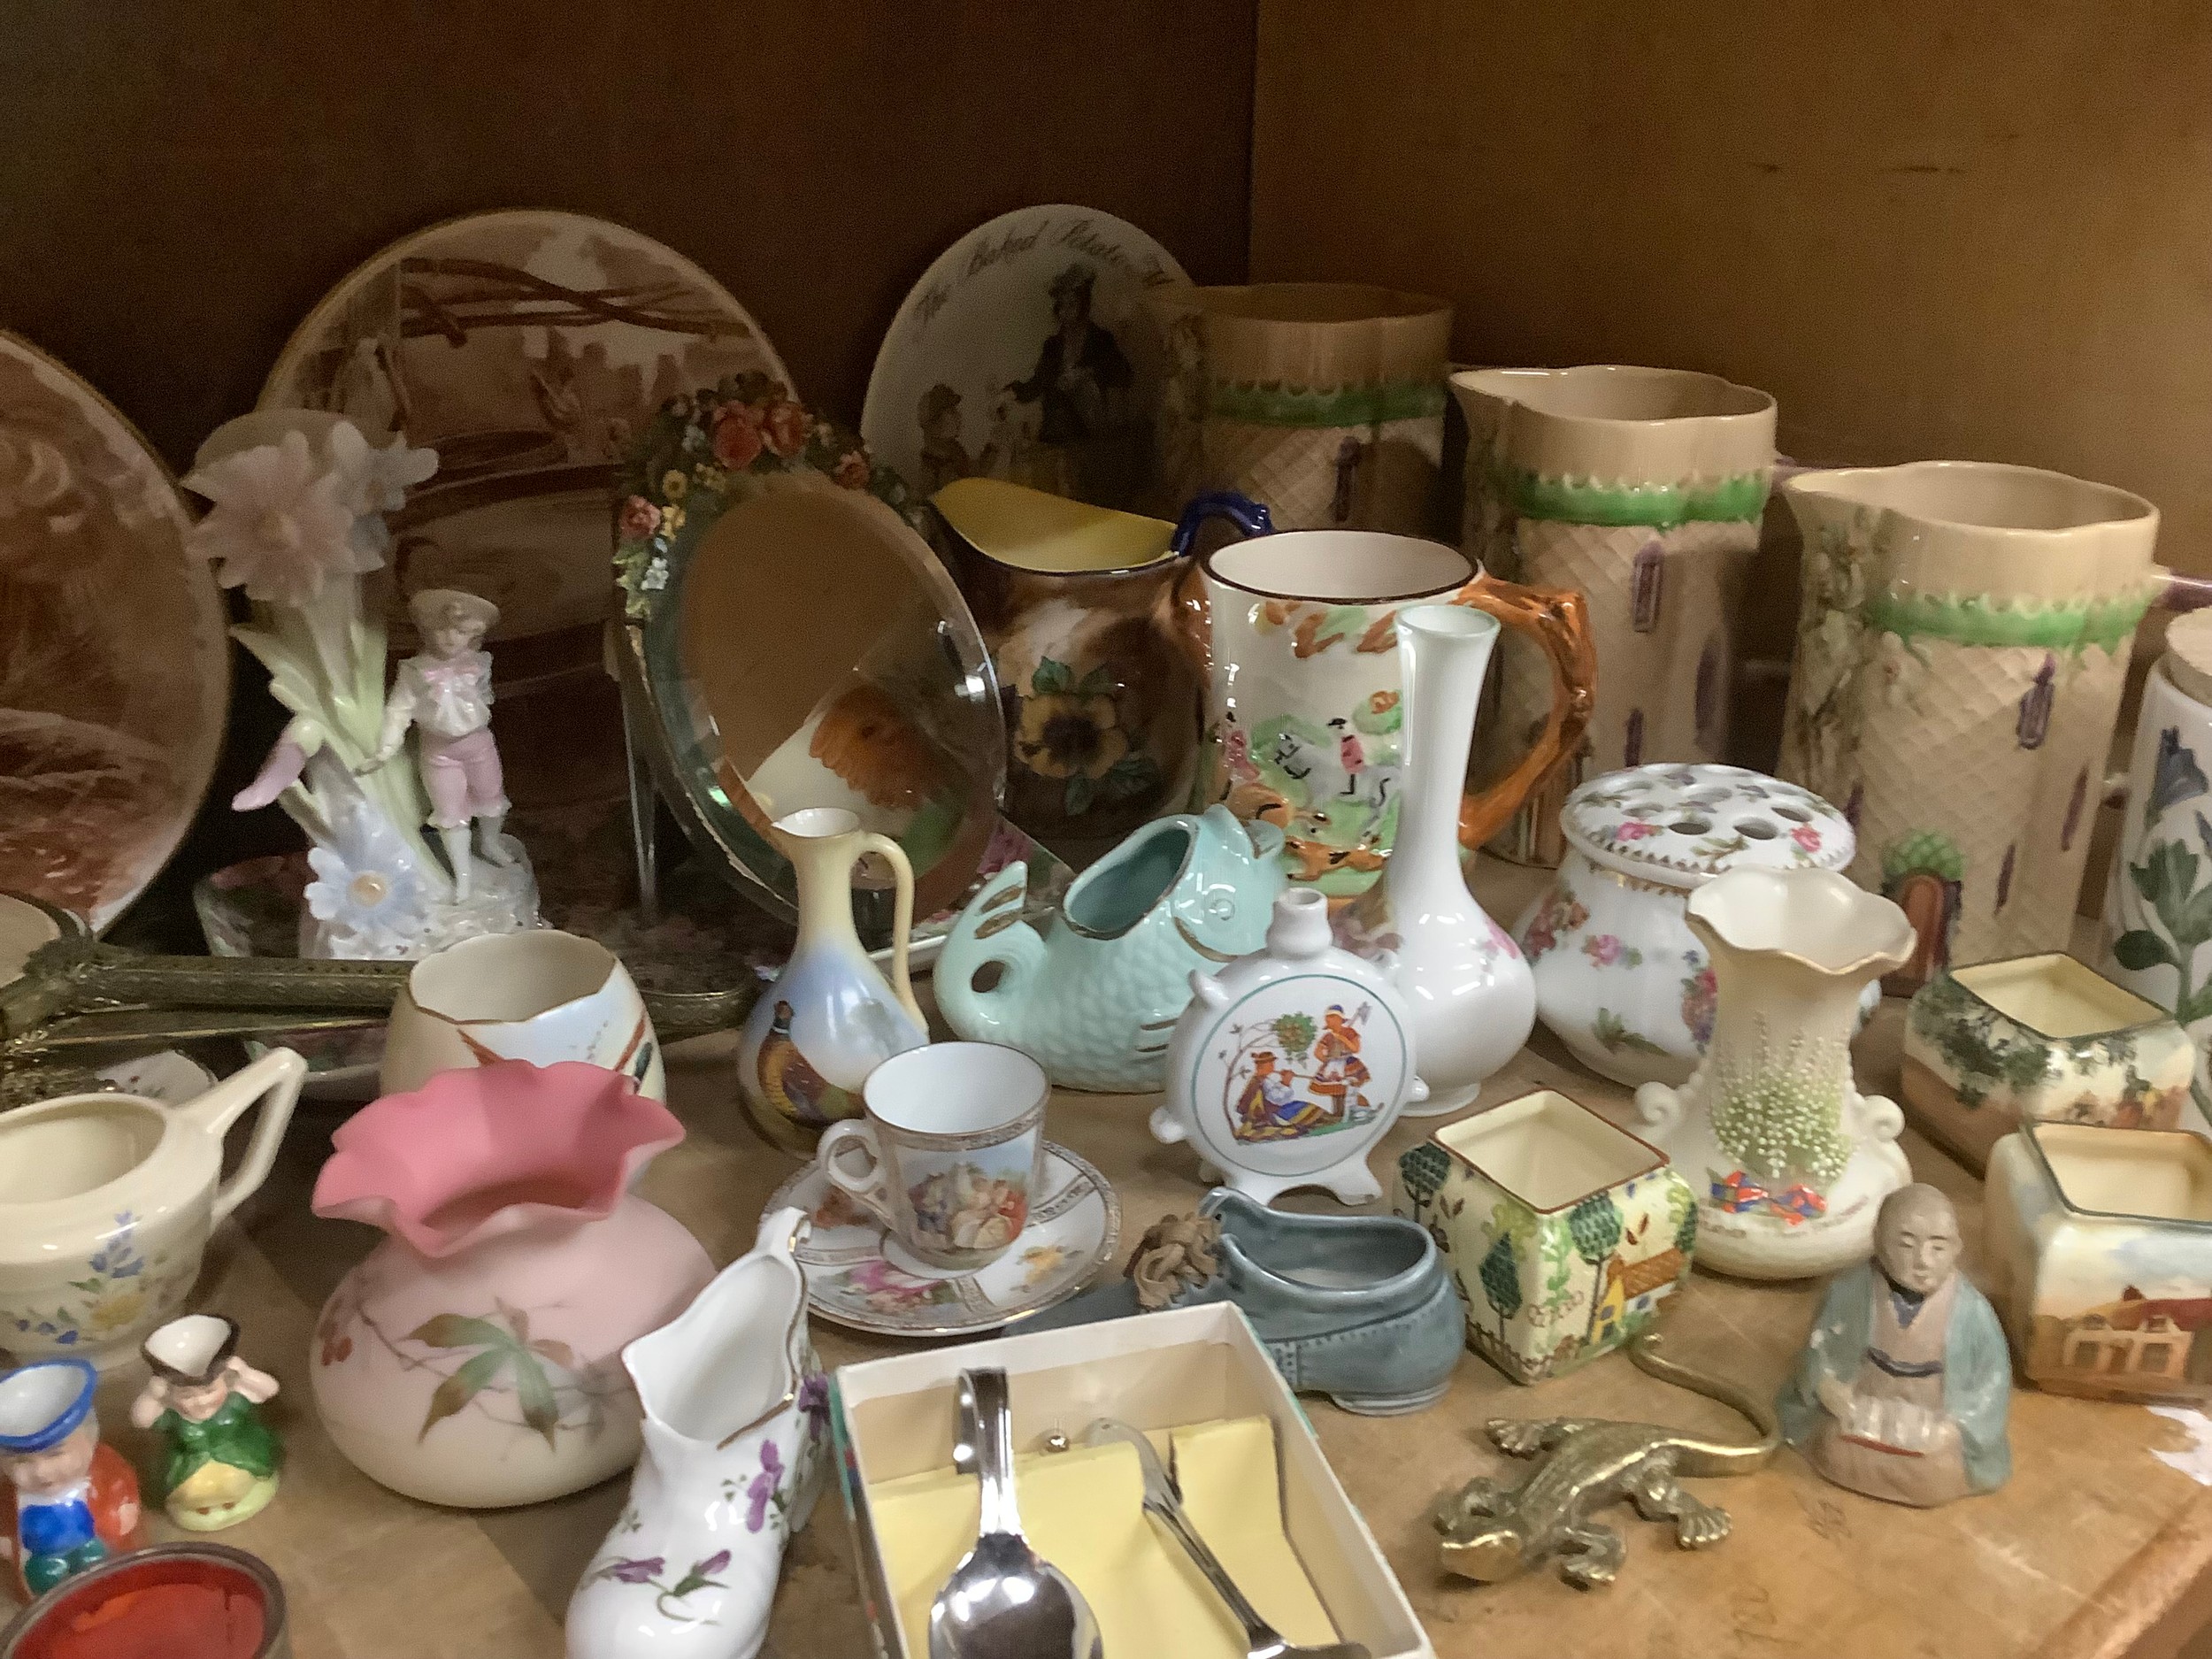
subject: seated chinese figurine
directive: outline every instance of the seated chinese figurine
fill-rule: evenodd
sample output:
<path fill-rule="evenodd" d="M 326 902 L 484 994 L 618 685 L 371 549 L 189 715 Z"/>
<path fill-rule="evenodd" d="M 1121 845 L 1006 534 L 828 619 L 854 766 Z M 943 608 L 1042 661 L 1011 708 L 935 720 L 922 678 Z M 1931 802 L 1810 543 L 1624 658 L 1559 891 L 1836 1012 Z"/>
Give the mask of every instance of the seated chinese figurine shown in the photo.
<path fill-rule="evenodd" d="M 1889 1194 L 1878 1214 L 1874 1260 L 1838 1275 L 1828 1288 L 1795 1375 L 1777 1403 L 1785 1435 L 1829 1481 L 1865 1495 L 1928 1508 L 1999 1486 L 2011 1471 L 2006 1426 L 2012 1371 L 2006 1341 L 1992 1305 L 1959 1270 L 1960 1231 L 1953 1204 L 1937 1187 L 1916 1183 Z"/>
<path fill-rule="evenodd" d="M 479 648 L 501 613 L 489 601 L 459 590 L 426 589 L 411 595 L 410 609 L 425 649 L 402 661 L 385 705 L 378 748 L 361 770 L 380 767 L 397 755 L 411 725 L 419 729 L 419 771 L 433 808 L 427 822 L 438 831 L 451 869 L 457 897 L 470 894 L 472 825 L 481 822 L 480 849 L 487 861 L 504 867 L 514 861 L 500 833 L 510 804 L 503 790 L 502 762 L 490 728 L 491 656 Z"/>
<path fill-rule="evenodd" d="M 186 1316 L 162 1325 L 147 1338 L 142 1349 L 153 1374 L 131 1409 L 133 1424 L 161 1432 L 169 1447 L 161 1480 L 165 1509 L 176 1525 L 195 1532 L 214 1532 L 244 1520 L 264 1509 L 276 1491 L 283 1448 L 274 1434 L 261 1422 L 257 1408 L 279 1392 L 276 1380 L 235 1356 L 239 1326 L 231 1319 L 202 1314 Z"/>
<path fill-rule="evenodd" d="M 92 1404 L 98 1375 L 91 1364 L 77 1358 L 42 1361 L 0 1375 L 0 1469 L 8 1479 L 11 1515 L 1 1542 L 9 1552 L 19 1589 L 32 1596 L 120 1551 L 142 1545 L 138 1485 L 130 1466 L 114 1449 L 101 1443 Z"/>

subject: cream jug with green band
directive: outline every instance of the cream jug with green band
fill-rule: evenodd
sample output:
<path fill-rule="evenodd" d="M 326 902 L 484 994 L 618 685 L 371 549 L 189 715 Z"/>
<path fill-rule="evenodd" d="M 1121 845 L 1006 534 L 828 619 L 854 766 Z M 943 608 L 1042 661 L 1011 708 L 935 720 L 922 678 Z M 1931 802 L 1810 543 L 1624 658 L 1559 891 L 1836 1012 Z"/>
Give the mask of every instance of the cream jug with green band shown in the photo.
<path fill-rule="evenodd" d="M 1158 438 L 1164 511 L 1172 512 L 1193 495 L 1231 489 L 1266 504 L 1277 529 L 1367 529 L 1415 536 L 1430 534 L 1438 503 L 1451 310 L 1441 299 L 1360 284 L 1268 283 L 1235 287 L 1178 287 L 1147 295 L 1169 349 Z"/>
<path fill-rule="evenodd" d="M 1553 770 L 1491 848 L 1521 861 L 1555 865 L 1563 852 L 1557 817 L 1567 793 L 1586 778 L 1653 762 L 1710 763 L 1724 761 L 1737 605 L 1773 474 L 1776 404 L 1770 395 L 1704 373 L 1618 365 L 1556 369 L 1488 369 L 1455 373 L 1449 383 L 1470 426 L 1463 546 L 1486 568 L 1516 581 L 1582 593 L 1599 661 L 1604 664 L 1583 750 Z M 1502 687 L 1480 740 L 1481 771 L 1495 774 L 1525 752 L 1543 726 L 1553 695 L 1543 661 L 1518 641 L 1504 642 Z"/>
<path fill-rule="evenodd" d="M 1925 462 L 1798 474 L 1783 487 L 1804 533 L 1802 604 L 1779 772 L 1842 807 L 1858 832 L 1853 879 L 1894 899 L 1914 921 L 1919 946 L 1890 988 L 1909 989 L 1944 967 L 2067 949 L 2134 634 L 2145 610 L 2166 590 L 2168 573 L 2151 562 L 2159 512 L 2148 501 L 2124 490 L 2037 469 L 1982 463 Z"/>

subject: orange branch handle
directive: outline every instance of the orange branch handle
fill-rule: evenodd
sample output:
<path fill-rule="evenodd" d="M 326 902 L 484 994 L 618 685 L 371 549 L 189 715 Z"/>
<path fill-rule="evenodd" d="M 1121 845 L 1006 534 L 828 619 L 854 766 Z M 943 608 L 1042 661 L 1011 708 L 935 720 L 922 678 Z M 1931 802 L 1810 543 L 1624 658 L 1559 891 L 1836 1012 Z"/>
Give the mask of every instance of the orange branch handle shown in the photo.
<path fill-rule="evenodd" d="M 1501 829 L 1536 787 L 1556 767 L 1568 764 L 1578 751 L 1592 714 L 1597 669 L 1584 596 L 1578 591 L 1525 587 L 1479 572 L 1451 601 L 1485 611 L 1507 627 L 1532 636 L 1545 653 L 1552 675 L 1553 698 L 1545 727 L 1532 749 L 1504 777 L 1485 790 L 1467 792 L 1461 806 L 1459 833 L 1462 844 L 1471 850 L 1479 847 Z"/>

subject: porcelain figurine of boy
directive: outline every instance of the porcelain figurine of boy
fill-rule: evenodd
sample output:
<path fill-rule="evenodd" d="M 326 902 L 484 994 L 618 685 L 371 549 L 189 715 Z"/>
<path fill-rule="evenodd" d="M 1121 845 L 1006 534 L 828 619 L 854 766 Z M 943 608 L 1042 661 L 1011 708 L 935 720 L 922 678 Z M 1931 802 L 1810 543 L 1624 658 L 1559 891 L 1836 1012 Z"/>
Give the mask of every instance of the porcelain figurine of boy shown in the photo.
<path fill-rule="evenodd" d="M 257 1408 L 279 1392 L 276 1380 L 236 1357 L 239 1325 L 228 1318 L 199 1313 L 171 1321 L 151 1333 L 142 1347 L 152 1375 L 130 1410 L 134 1425 L 162 1433 L 168 1448 L 161 1479 L 165 1509 L 177 1526 L 194 1532 L 219 1531 L 257 1514 L 275 1494 L 283 1451 L 278 1438 L 260 1421 Z"/>
<path fill-rule="evenodd" d="M 1878 1212 L 1873 1260 L 1840 1274 L 1830 1284 L 1795 1375 L 1777 1401 L 1784 1432 L 1827 1480 L 1867 1496 L 1929 1508 L 2001 1486 L 2011 1470 L 2006 1428 L 2012 1372 L 2005 1337 L 1991 1304 L 1959 1269 L 1961 1230 L 1951 1202 L 1933 1186 L 1916 1183 L 1890 1194 Z"/>
<path fill-rule="evenodd" d="M 143 1544 L 136 1476 L 119 1453 L 101 1442 L 92 1405 L 98 1376 L 91 1363 L 75 1358 L 41 1361 L 0 1375 L 0 1470 L 6 1477 L 12 1511 L 1 1541 L 12 1563 L 19 1590 L 32 1597 L 117 1552 Z"/>
<path fill-rule="evenodd" d="M 425 649 L 402 661 L 386 703 L 378 749 L 358 770 L 365 772 L 387 764 L 398 753 L 411 725 L 419 729 L 419 765 L 433 808 L 426 822 L 437 830 L 453 872 L 457 897 L 467 898 L 470 889 L 472 824 L 481 824 L 480 851 L 490 863 L 505 866 L 514 860 L 502 841 L 501 827 L 509 808 L 498 751 L 490 729 L 491 658 L 480 646 L 501 614 L 495 604 L 458 589 L 426 589 L 413 595 L 409 606 Z"/>

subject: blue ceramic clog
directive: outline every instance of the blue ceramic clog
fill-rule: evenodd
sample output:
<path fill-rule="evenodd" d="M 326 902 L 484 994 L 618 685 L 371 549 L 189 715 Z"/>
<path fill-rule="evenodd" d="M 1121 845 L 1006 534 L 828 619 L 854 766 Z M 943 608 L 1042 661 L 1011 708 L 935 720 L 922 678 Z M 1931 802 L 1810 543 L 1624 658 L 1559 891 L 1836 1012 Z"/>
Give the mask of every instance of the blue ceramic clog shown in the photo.
<path fill-rule="evenodd" d="M 1425 1229 L 1391 1217 L 1304 1215 L 1275 1211 L 1225 1188 L 1217 1188 L 1202 1202 L 1194 1218 L 1170 1217 L 1149 1231 L 1132 1257 L 1127 1276 L 1022 1322 L 1024 1333 L 1225 1301 L 1240 1307 L 1294 1391 L 1325 1394 L 1344 1410 L 1371 1416 L 1399 1415 L 1425 1409 L 1442 1398 L 1463 1348 L 1463 1313 L 1441 1255 Z"/>

